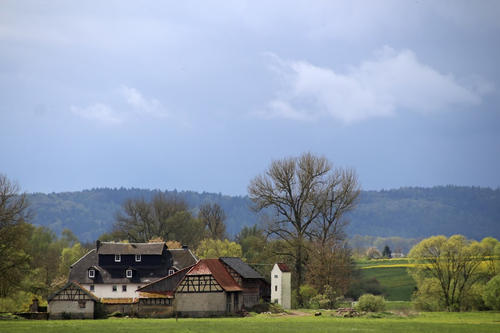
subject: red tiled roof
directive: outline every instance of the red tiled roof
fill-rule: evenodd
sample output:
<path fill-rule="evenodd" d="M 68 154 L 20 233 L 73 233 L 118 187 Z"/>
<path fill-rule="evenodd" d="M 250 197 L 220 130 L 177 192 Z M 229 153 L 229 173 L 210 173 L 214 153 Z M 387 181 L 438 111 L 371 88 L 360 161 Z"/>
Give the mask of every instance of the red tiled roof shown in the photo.
<path fill-rule="evenodd" d="M 221 262 L 217 259 L 202 259 L 194 266 L 191 269 L 186 275 L 212 275 L 222 288 L 226 291 L 241 291 L 243 290 L 236 282 L 229 273 Z"/>
<path fill-rule="evenodd" d="M 290 270 L 285 263 L 277 263 L 277 264 L 279 268 L 282 272 L 290 272 Z"/>

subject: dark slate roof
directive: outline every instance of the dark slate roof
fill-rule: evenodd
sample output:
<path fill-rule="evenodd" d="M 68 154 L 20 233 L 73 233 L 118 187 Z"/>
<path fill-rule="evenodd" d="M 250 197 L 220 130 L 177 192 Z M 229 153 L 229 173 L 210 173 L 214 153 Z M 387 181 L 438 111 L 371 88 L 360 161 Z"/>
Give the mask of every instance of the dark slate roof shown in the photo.
<path fill-rule="evenodd" d="M 262 275 L 255 270 L 249 265 L 241 260 L 241 258 L 235 257 L 221 257 L 220 259 L 223 263 L 227 265 L 239 274 L 242 278 L 249 279 L 264 279 Z"/>
<path fill-rule="evenodd" d="M 172 265 L 178 270 L 182 269 L 186 267 L 192 266 L 198 262 L 198 260 L 194 254 L 188 249 L 170 249 L 169 252 L 171 253 L 173 261 Z"/>
<path fill-rule="evenodd" d="M 164 242 L 152 243 L 125 243 L 105 242 L 101 242 L 98 250 L 98 254 L 111 255 L 118 254 L 123 255 L 130 254 L 153 255 L 161 255 L 163 251 L 166 246 Z"/>
<path fill-rule="evenodd" d="M 98 255 L 94 249 L 85 254 L 81 259 L 71 266 L 69 277 L 69 281 L 75 281 L 82 284 L 117 283 L 115 284 L 128 283 L 148 283 L 153 281 L 168 274 L 168 265 L 160 265 L 152 267 L 135 267 L 132 278 L 126 278 L 125 271 L 129 267 L 124 267 L 120 265 L 109 267 L 103 267 L 98 265 Z M 96 273 L 93 279 L 88 277 L 88 268 L 96 269 Z"/>
<path fill-rule="evenodd" d="M 99 265 L 99 255 L 95 248 L 86 254 L 71 266 L 71 268 L 68 280 L 77 282 L 83 284 L 91 284 L 108 283 L 112 284 L 133 283 L 150 283 L 168 275 L 168 270 L 173 267 L 178 271 L 196 264 L 197 259 L 189 249 L 167 250 L 163 255 L 166 259 L 165 264 L 158 264 L 146 266 L 144 262 L 136 266 L 131 266 L 124 263 L 107 265 L 104 267 Z M 126 269 L 133 269 L 133 278 L 126 278 L 125 273 Z M 90 268 L 95 269 L 96 273 L 93 279 L 88 277 L 88 271 Z M 158 244 L 162 246 L 165 243 L 152 243 L 148 244 L 138 244 L 143 245 Z M 143 247 L 138 246 L 135 248 L 153 248 L 150 246 Z M 116 245 L 119 243 L 103 243 Z"/>
<path fill-rule="evenodd" d="M 160 292 L 171 292 L 175 291 L 175 290 L 186 274 L 192 267 L 187 267 L 175 273 L 157 280 L 137 290 L 139 292 L 157 293 Z"/>

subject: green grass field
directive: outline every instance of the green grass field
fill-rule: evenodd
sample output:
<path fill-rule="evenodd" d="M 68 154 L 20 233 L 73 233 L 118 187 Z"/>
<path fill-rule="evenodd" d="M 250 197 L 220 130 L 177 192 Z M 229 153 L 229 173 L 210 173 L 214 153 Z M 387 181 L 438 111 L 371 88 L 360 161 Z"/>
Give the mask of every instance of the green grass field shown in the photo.
<path fill-rule="evenodd" d="M 384 259 L 380 260 L 372 260 L 360 262 L 356 264 L 361 268 L 361 273 L 363 278 L 376 278 L 384 289 L 386 299 L 392 301 L 409 301 L 416 285 L 413 279 L 409 275 L 407 271 L 409 264 L 407 259 Z"/>
<path fill-rule="evenodd" d="M 71 320 L 49 321 L 12 320 L 0 321 L 0 332 L 34 332 L 40 333 L 49 332 L 76 332 L 80 333 L 93 332 L 104 332 L 108 333 L 121 332 L 227 332 L 235 333 L 256 332 L 345 332 L 349 331 L 370 332 L 437 332 L 441 333 L 450 332 L 500 332 L 500 313 L 474 312 L 476 313 L 425 313 L 408 317 L 364 318 L 338 318 L 326 315 L 320 317 L 308 316 L 270 316 L 262 315 L 244 318 L 185 319 L 131 319 L 127 318 L 99 320 Z"/>

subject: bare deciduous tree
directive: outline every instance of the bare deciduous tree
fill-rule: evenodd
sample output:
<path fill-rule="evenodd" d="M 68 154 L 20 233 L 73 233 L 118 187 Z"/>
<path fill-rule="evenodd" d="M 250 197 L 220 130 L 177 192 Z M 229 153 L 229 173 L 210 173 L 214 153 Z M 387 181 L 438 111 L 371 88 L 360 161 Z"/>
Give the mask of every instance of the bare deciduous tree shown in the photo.
<path fill-rule="evenodd" d="M 207 238 L 216 239 L 224 239 L 226 235 L 226 226 L 224 222 L 226 218 L 225 212 L 217 203 L 211 204 L 208 203 L 201 206 L 200 208 L 198 218 L 204 223 L 205 227 L 206 233 Z"/>
<path fill-rule="evenodd" d="M 294 258 L 296 278 L 295 287 L 299 286 L 303 283 L 305 275 L 304 269 L 307 252 L 307 243 L 313 241 L 325 246 L 334 239 L 343 237 L 343 228 L 346 222 L 343 215 L 354 207 L 359 193 L 359 187 L 355 172 L 349 169 L 333 168 L 331 164 L 326 158 L 315 156 L 310 153 L 305 153 L 300 156 L 273 161 L 267 171 L 253 179 L 248 188 L 249 195 L 254 204 L 257 211 L 267 208 L 272 209 L 274 213 L 272 221 L 268 227 L 269 234 L 277 236 L 287 242 L 293 252 L 288 254 Z"/>
<path fill-rule="evenodd" d="M 185 202 L 175 197 L 168 197 L 163 193 L 160 192 L 154 196 L 151 202 L 148 202 L 143 199 L 131 199 L 126 201 L 123 207 L 124 213 L 118 213 L 117 215 L 113 234 L 127 238 L 130 242 L 145 242 L 158 237 L 164 240 L 176 240 L 193 245 L 197 244 L 201 237 L 201 227 L 196 219 L 192 217 Z"/>

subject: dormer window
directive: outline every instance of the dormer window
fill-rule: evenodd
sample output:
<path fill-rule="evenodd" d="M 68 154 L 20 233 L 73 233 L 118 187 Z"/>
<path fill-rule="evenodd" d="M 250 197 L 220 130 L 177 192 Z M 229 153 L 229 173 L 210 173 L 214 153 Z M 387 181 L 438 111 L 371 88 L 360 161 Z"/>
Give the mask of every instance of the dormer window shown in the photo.
<path fill-rule="evenodd" d="M 88 272 L 88 277 L 90 278 L 94 278 L 95 276 L 95 270 L 93 269 L 89 269 Z"/>
<path fill-rule="evenodd" d="M 133 274 L 131 269 L 127 269 L 126 272 L 126 277 L 128 278 L 132 278 L 132 276 Z"/>
<path fill-rule="evenodd" d="M 135 262 L 141 262 L 141 255 L 140 254 L 136 254 L 135 257 Z"/>
<path fill-rule="evenodd" d="M 174 269 L 169 269 L 168 271 L 168 275 L 174 274 L 175 270 L 174 272 Z"/>
<path fill-rule="evenodd" d="M 121 255 L 119 254 L 115 254 L 115 262 L 121 262 Z"/>

